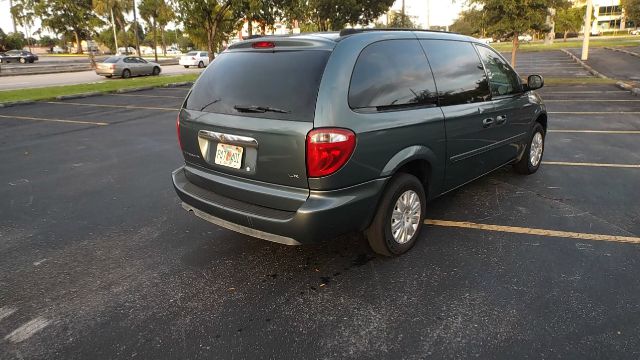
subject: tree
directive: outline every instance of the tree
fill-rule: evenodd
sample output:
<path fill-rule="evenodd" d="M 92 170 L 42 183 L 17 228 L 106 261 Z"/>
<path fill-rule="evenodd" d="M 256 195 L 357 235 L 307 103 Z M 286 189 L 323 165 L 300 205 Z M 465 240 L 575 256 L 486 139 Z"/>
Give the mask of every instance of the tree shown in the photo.
<path fill-rule="evenodd" d="M 481 9 L 471 8 L 461 12 L 459 16 L 450 27 L 451 31 L 471 36 L 483 38 L 487 36 L 487 23 L 485 17 L 485 12 Z"/>
<path fill-rule="evenodd" d="M 42 25 L 47 28 L 58 34 L 68 35 L 72 34 L 77 45 L 76 53 L 81 54 L 82 50 L 81 40 L 87 38 L 93 28 L 99 24 L 99 20 L 93 13 L 91 0 L 50 0 L 36 2 L 34 9 L 36 15 L 42 19 Z"/>
<path fill-rule="evenodd" d="M 133 4 L 130 0 L 92 0 L 92 7 L 96 14 L 111 24 L 113 35 L 109 44 L 113 44 L 113 46 L 109 45 L 109 47 L 114 49 L 114 52 L 117 52 L 118 44 L 117 33 L 118 35 L 118 25 L 121 30 L 124 30 L 126 26 L 126 21 L 123 14 L 131 11 Z M 104 33 L 103 35 L 98 37 L 104 37 Z"/>
<path fill-rule="evenodd" d="M 234 4 L 235 17 L 241 18 L 248 23 L 248 34 L 249 36 L 253 35 L 253 23 L 255 22 L 259 23 L 262 35 L 266 32 L 266 28 L 275 26 L 276 19 L 280 18 L 283 14 L 284 2 L 277 0 L 242 0 Z"/>
<path fill-rule="evenodd" d="M 173 11 L 169 5 L 163 0 L 142 0 L 139 6 L 139 11 L 140 15 L 149 25 L 152 31 L 153 37 L 153 44 L 155 60 L 156 62 L 158 61 L 157 54 L 157 30 L 161 23 L 163 27 L 172 19 L 174 15 Z M 163 44 L 164 42 L 164 35 L 163 37 Z"/>
<path fill-rule="evenodd" d="M 518 36 L 530 30 L 545 31 L 549 30 L 546 25 L 546 19 L 548 8 L 560 9 L 568 7 L 570 3 L 566 0 L 471 0 L 473 4 L 480 5 L 486 16 L 487 24 L 490 24 L 487 31 L 500 37 L 510 36 L 512 39 L 511 66 L 516 67 L 516 60 L 517 50 L 519 46 Z"/>
<path fill-rule="evenodd" d="M 390 28 L 397 28 L 414 29 L 420 27 L 415 23 L 414 23 L 410 16 L 404 14 L 400 11 L 392 11 L 388 13 L 389 19 L 387 27 Z"/>
<path fill-rule="evenodd" d="M 578 8 L 574 7 L 570 7 L 572 8 L 562 9 L 557 12 L 555 22 L 555 27 L 558 32 L 563 32 L 564 34 L 563 38 L 566 43 L 568 32 L 579 32 L 584 21 L 585 7 Z"/>
<path fill-rule="evenodd" d="M 627 20 L 633 21 L 636 26 L 640 25 L 640 0 L 621 0 L 620 3 L 622 8 L 624 9 Z"/>
<path fill-rule="evenodd" d="M 209 59 L 213 60 L 214 54 L 222 42 L 221 32 L 225 33 L 225 25 L 227 26 L 233 21 L 232 0 L 182 0 L 178 2 L 178 12 L 180 15 L 180 19 L 184 26 L 185 30 L 196 43 L 206 44 L 209 54 Z"/>
<path fill-rule="evenodd" d="M 387 11 L 395 1 L 393 0 L 308 0 L 305 12 L 311 21 L 317 24 L 320 31 L 339 30 L 343 29 L 347 24 L 354 25 L 366 25 L 374 21 Z"/>
<path fill-rule="evenodd" d="M 22 27 L 27 33 L 27 45 L 29 46 L 29 50 L 31 50 L 30 31 L 31 27 L 34 25 L 34 21 L 36 17 L 34 10 L 34 6 L 35 4 L 34 0 L 14 0 L 10 10 L 14 22 Z"/>
<path fill-rule="evenodd" d="M 0 49 L 8 50 L 17 49 L 22 49 L 25 45 L 26 41 L 25 37 L 21 32 L 4 34 L 3 31 L 0 35 Z"/>

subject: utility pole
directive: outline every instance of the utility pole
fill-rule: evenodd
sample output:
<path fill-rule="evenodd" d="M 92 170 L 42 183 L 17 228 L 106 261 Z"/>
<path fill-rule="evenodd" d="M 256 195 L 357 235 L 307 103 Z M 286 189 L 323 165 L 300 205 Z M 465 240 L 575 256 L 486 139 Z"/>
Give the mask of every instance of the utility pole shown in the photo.
<path fill-rule="evenodd" d="M 133 7 L 134 27 L 134 35 L 135 37 L 136 51 L 139 58 L 141 55 L 139 43 L 138 28 L 136 4 L 135 0 L 131 0 L 133 1 Z"/>
<path fill-rule="evenodd" d="M 113 12 L 113 7 L 111 7 L 110 11 L 112 27 L 113 31 L 115 46 L 115 54 L 119 53 L 118 52 L 118 47 L 117 34 L 115 22 Z"/>
<path fill-rule="evenodd" d="M 427 8 L 426 25 L 426 30 L 430 30 L 430 17 L 431 11 L 430 4 L 430 0 L 427 0 Z"/>
<path fill-rule="evenodd" d="M 581 60 L 585 61 L 588 60 L 589 50 L 589 43 L 592 24 L 591 26 L 592 6 L 592 0 L 587 0 L 584 28 L 584 38 L 583 43 Z"/>
<path fill-rule="evenodd" d="M 404 27 L 406 22 L 405 5 L 405 0 L 402 0 L 401 17 L 403 27 Z"/>

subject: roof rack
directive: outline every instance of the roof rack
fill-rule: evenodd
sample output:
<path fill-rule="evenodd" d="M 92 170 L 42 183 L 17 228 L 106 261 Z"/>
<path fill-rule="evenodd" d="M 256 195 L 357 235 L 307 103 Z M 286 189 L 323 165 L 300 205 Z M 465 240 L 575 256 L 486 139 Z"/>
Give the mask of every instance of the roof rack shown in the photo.
<path fill-rule="evenodd" d="M 458 34 L 453 32 L 434 30 L 419 29 L 405 28 L 367 28 L 361 29 L 349 28 L 345 28 L 339 32 L 340 37 L 351 35 L 358 33 L 377 31 L 382 31 L 380 32 L 389 31 L 415 31 L 426 32 L 443 33 Z"/>

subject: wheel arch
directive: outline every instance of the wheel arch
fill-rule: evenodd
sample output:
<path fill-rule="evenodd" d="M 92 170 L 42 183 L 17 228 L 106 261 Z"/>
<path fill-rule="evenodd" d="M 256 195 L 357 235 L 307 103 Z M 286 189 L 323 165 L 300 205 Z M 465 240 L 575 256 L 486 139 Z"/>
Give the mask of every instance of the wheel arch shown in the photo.
<path fill-rule="evenodd" d="M 438 163 L 435 153 L 427 147 L 420 145 L 415 145 L 403 149 L 394 155 L 386 164 L 381 173 L 381 177 L 390 177 L 400 172 L 410 174 L 416 176 L 423 185 L 428 199 L 432 198 L 436 193 L 439 184 L 438 180 L 435 176 L 433 165 Z"/>

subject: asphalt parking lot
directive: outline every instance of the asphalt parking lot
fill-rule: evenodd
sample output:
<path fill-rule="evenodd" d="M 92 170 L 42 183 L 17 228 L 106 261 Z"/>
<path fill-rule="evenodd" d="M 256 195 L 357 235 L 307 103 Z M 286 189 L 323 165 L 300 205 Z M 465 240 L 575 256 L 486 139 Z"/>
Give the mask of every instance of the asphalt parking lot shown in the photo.
<path fill-rule="evenodd" d="M 541 90 L 550 114 L 545 162 L 537 174 L 524 178 L 507 167 L 431 203 L 428 208 L 429 225 L 415 248 L 403 257 L 390 259 L 375 257 L 361 237 L 349 236 L 305 247 L 288 247 L 261 241 L 208 224 L 182 210 L 171 184 L 170 173 L 182 163 L 175 135 L 176 110 L 189 89 L 173 88 L 27 105 L 0 110 L 0 359 L 197 358 L 547 358 L 640 358 L 640 193 L 640 99 L 611 85 L 549 86 Z"/>

